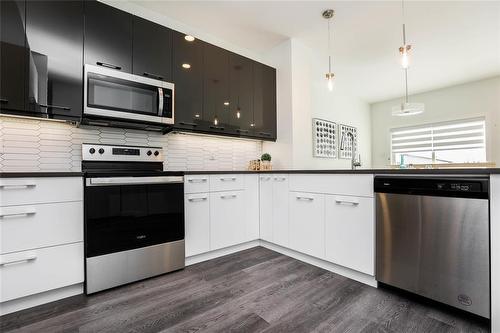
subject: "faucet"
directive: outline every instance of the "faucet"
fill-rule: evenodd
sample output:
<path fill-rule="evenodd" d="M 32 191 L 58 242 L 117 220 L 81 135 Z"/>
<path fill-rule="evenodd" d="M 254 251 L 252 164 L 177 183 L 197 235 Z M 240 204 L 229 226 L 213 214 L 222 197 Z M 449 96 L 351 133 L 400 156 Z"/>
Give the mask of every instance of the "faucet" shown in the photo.
<path fill-rule="evenodd" d="M 361 160 L 360 153 L 357 160 L 356 159 L 355 155 L 354 146 L 355 142 L 354 141 L 355 139 L 353 133 L 348 131 L 344 134 L 343 139 L 341 142 L 340 150 L 344 150 L 345 142 L 347 136 L 350 136 L 352 141 L 351 154 L 351 168 L 352 170 L 356 170 L 356 166 L 357 167 L 361 166 Z"/>

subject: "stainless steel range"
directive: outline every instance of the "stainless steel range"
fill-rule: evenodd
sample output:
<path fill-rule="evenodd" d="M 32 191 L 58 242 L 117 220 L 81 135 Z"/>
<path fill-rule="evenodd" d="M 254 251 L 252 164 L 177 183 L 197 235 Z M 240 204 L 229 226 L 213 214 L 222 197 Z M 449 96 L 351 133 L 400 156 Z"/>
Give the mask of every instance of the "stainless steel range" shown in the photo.
<path fill-rule="evenodd" d="M 163 152 L 161 148 L 106 145 L 98 144 L 82 144 L 82 169 L 85 173 L 85 194 L 84 198 L 85 218 L 86 293 L 89 294 L 113 287 L 183 268 L 185 264 L 184 223 L 184 187 L 182 174 L 163 172 Z"/>

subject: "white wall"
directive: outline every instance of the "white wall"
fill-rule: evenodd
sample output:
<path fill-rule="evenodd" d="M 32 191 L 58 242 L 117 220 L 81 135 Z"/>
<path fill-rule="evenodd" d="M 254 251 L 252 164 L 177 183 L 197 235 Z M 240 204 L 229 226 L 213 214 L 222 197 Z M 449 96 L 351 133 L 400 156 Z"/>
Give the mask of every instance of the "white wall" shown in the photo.
<path fill-rule="evenodd" d="M 372 134 L 372 155 L 373 167 L 387 167 L 390 163 L 390 130 L 393 128 L 437 122 L 480 117 L 486 117 L 486 132 L 487 160 L 500 164 L 500 131 L 498 126 L 500 119 L 500 75 L 493 78 L 467 83 L 410 96 L 410 101 L 425 103 L 425 113 L 409 117 L 396 117 L 391 115 L 391 107 L 402 102 L 398 99 L 371 104 Z"/>
<path fill-rule="evenodd" d="M 271 154 L 273 161 L 273 167 L 276 169 L 291 169 L 293 166 L 293 152 L 292 113 L 292 74 L 291 70 L 292 66 L 291 51 L 291 40 L 287 40 L 274 48 L 266 55 L 266 61 L 272 66 L 276 68 L 277 74 L 277 142 L 263 142 L 263 151 Z"/>
<path fill-rule="evenodd" d="M 294 169 L 313 169 L 350 168 L 350 160 L 314 158 L 312 151 L 312 118 L 316 117 L 350 125 L 357 127 L 359 132 L 359 149 L 364 167 L 371 167 L 371 152 L 370 113 L 368 104 L 342 90 L 342 80 L 338 81 L 333 93 L 327 90 L 325 77 L 327 58 L 304 44 L 298 39 L 293 38 L 274 49 L 268 56 L 269 63 L 277 68 L 278 72 L 278 141 L 274 143 L 264 143 L 263 150 L 271 153 L 275 158 L 275 167 L 288 166 Z"/>

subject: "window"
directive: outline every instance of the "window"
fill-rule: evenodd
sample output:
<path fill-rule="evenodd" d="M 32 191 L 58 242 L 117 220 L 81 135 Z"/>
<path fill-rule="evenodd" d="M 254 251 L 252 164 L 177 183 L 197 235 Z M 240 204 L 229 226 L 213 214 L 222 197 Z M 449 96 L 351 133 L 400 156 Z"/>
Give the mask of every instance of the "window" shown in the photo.
<path fill-rule="evenodd" d="M 476 119 L 478 118 L 441 123 L 434 123 L 411 127 L 391 129 L 391 148 L 392 164 L 431 164 L 435 163 L 439 164 L 452 163 L 471 163 L 486 162 L 485 131 L 485 122 L 484 118 Z"/>

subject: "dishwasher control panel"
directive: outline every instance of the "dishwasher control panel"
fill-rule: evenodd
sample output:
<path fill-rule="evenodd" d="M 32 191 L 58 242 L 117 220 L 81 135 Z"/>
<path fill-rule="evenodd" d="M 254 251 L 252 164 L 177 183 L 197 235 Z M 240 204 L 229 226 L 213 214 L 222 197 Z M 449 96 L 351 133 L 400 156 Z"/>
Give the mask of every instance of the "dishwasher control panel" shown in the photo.
<path fill-rule="evenodd" d="M 489 198 L 489 179 L 486 177 L 465 177 L 461 178 L 455 177 L 436 177 L 414 176 L 375 176 L 374 187 L 375 192 L 384 193 L 412 194 L 417 195 L 446 196 L 457 197 L 480 198 Z"/>

